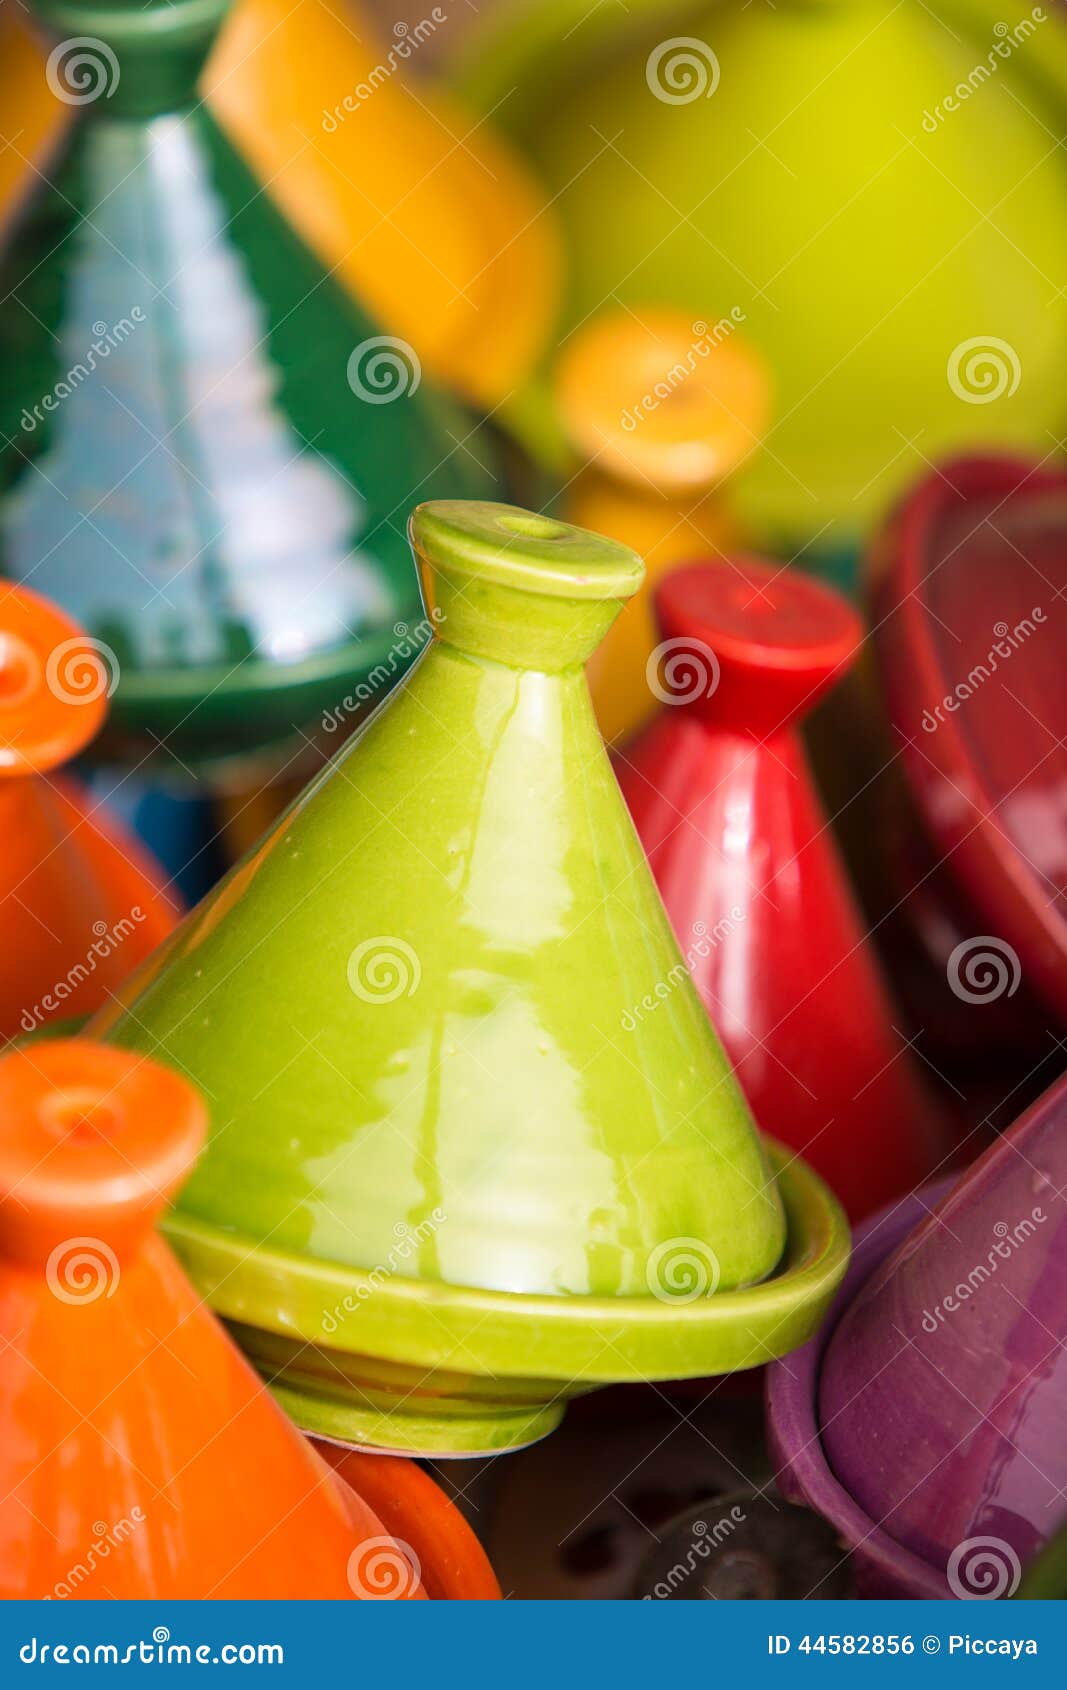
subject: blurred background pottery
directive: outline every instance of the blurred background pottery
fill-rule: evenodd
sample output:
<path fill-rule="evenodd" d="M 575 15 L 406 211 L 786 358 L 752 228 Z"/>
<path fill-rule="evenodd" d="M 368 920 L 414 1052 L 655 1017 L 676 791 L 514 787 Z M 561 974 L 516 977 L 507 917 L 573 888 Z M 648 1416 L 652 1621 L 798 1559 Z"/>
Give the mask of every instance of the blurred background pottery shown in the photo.
<path fill-rule="evenodd" d="M 434 16 L 384 32 L 372 6 L 309 0 L 289 8 L 280 0 L 237 0 L 200 79 L 199 92 L 268 195 L 325 266 L 386 329 L 412 344 L 429 375 L 489 410 L 510 397 L 543 351 L 558 305 L 561 265 L 558 232 L 539 188 L 510 145 L 440 88 L 414 87 L 411 72 L 429 58 L 441 30 Z M 7 90 L 0 155 L 0 218 L 26 189 L 72 113 L 45 73 L 48 49 L 32 31 L 17 0 L 0 3 L 0 60 Z"/>
<path fill-rule="evenodd" d="M 77 108 L 57 155 L 11 225 L 0 262 L 0 419 L 3 435 L 0 565 L 15 581 L 31 580 L 116 654 L 120 670 L 109 732 L 111 750 L 189 763 L 285 741 L 393 654 L 400 628 L 418 611 L 418 593 L 404 539 L 403 517 L 418 495 L 491 492 L 498 484 L 492 448 L 474 438 L 474 421 L 431 389 L 413 348 L 381 333 L 291 228 L 195 94 L 197 78 L 229 0 L 91 9 L 86 0 L 41 0 L 34 9 L 55 35 L 77 37 L 89 15 L 99 40 L 60 42 L 49 61 L 52 81 Z"/>
<path fill-rule="evenodd" d="M 1060 1267 L 1067 1216 L 1064 1206 L 1067 1083 L 1064 1077 L 947 1192 L 919 1193 L 873 1223 L 858 1242 L 854 1268 L 821 1339 L 791 1364 L 791 1376 L 776 1368 L 769 1372 L 770 1429 L 784 1485 L 830 1519 L 852 1551 L 869 1594 L 937 1597 L 1011 1594 L 1023 1564 L 1034 1557 L 1064 1519 L 1065 1461 L 1062 1427 L 1067 1296 Z"/>
<path fill-rule="evenodd" d="M 0 1320 L 5 1357 L 0 1379 L 0 1594 L 8 1598 L 346 1598 L 375 1595 L 382 1562 L 390 1564 L 393 1596 L 422 1597 L 417 1569 L 362 1498 L 333 1474 L 289 1423 L 192 1289 L 153 1223 L 191 1167 L 205 1135 L 205 1114 L 199 1097 L 185 1081 L 154 1063 L 81 1041 L 53 1041 L 0 1060 Z"/>
<path fill-rule="evenodd" d="M 799 730 L 801 719 L 849 669 L 863 640 L 863 623 L 838 594 L 795 571 L 745 557 L 682 567 L 662 580 L 655 599 L 662 641 L 649 661 L 646 692 L 662 706 L 652 725 L 615 755 L 616 771 L 688 967 L 761 1128 L 810 1160 L 856 1220 L 929 1176 L 948 1148 L 947 1136 L 911 1061 L 810 772 Z M 665 1013 L 658 1001 L 647 1013 Z"/>
<path fill-rule="evenodd" d="M 30 590 L 0 583 L 0 923 L 4 936 L 0 980 L 0 1039 L 7 1042 L 58 1019 L 82 1017 L 105 1004 L 122 979 L 151 953 L 176 924 L 180 904 L 161 871 L 117 818 L 72 780 L 54 773 L 96 737 L 105 720 L 114 677 L 93 642 L 67 617 Z"/>
<path fill-rule="evenodd" d="M 683 965 L 597 733 L 581 666 L 641 579 L 641 562 L 624 546 L 512 507 L 448 501 L 418 507 L 411 528 L 434 639 L 423 660 L 343 753 L 169 941 L 96 1027 L 124 1046 L 160 1052 L 206 1087 L 225 1123 L 167 1226 L 189 1269 L 306 1429 L 351 1442 L 437 1454 L 484 1451 L 526 1443 L 557 1425 L 569 1394 L 619 1379 L 703 1374 L 756 1365 L 808 1337 L 847 1264 L 847 1229 L 837 1204 L 797 1159 L 777 1178 Z M 665 979 L 674 982 L 671 1012 L 628 1026 L 629 1008 Z"/>
<path fill-rule="evenodd" d="M 1005 21 L 997 0 L 951 0 L 934 14 L 915 0 L 875 8 L 861 0 L 764 8 L 732 0 L 631 0 L 625 9 L 577 0 L 516 0 L 479 13 L 457 48 L 456 84 L 512 136 L 542 175 L 562 224 L 570 272 L 563 322 L 568 330 L 612 299 L 624 306 L 674 305 L 693 317 L 715 318 L 736 305 L 774 383 L 776 415 L 737 494 L 755 540 L 788 552 L 818 536 L 819 546 L 845 554 L 924 460 L 990 443 L 1043 451 L 1062 434 L 1067 370 L 1067 298 L 1055 290 L 1067 264 L 1067 161 L 1056 147 L 1067 79 L 1067 26 L 1060 6 Z"/>
<path fill-rule="evenodd" d="M 570 521 L 628 544 L 645 562 L 646 578 L 589 661 L 589 684 L 602 733 L 609 743 L 637 729 L 655 709 L 655 699 L 645 684 L 645 663 L 656 639 L 651 594 L 664 571 L 678 560 L 726 553 L 737 539 L 730 482 L 756 451 L 769 415 L 767 374 L 729 316 L 713 324 L 671 310 L 607 311 L 574 331 L 561 352 L 555 376 L 556 407 L 562 428 L 580 463 L 564 494 L 563 508 Z"/>
<path fill-rule="evenodd" d="M 937 1023 L 943 1043 L 973 1056 L 974 1044 L 1017 1046 L 1050 1017 L 1067 1027 L 1067 691 L 1061 681 L 1067 641 L 1067 476 L 1057 469 L 1003 456 L 950 461 L 918 484 L 878 540 L 873 557 L 872 603 L 880 674 L 911 807 L 900 806 L 898 788 L 871 790 L 896 823 L 878 868 L 897 911 L 894 926 L 917 959 L 923 1024 Z"/>

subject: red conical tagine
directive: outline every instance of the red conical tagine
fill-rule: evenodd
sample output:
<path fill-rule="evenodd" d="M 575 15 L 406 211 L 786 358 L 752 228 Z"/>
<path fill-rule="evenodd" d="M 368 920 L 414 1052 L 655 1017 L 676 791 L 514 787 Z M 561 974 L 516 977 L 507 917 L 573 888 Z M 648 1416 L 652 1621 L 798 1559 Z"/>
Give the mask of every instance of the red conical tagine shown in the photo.
<path fill-rule="evenodd" d="M 199 1096 L 184 1080 L 153 1062 L 83 1041 L 53 1041 L 0 1059 L 0 1549 L 0 1598 L 337 1598 L 424 1595 L 416 1563 L 362 1499 L 334 1475 L 289 1422 L 192 1289 L 170 1251 L 152 1228 L 160 1211 L 187 1175 L 205 1137 L 206 1118 Z"/>
<path fill-rule="evenodd" d="M 648 681 L 665 706 L 652 724 L 616 757 L 616 770 L 685 959 L 761 1127 L 805 1155 L 857 1219 L 927 1177 L 939 1158 L 937 1118 L 912 1068 L 813 782 L 798 728 L 799 719 L 849 667 L 864 637 L 860 619 L 837 593 L 795 572 L 746 558 L 727 564 L 692 564 L 670 575 L 657 590 L 657 608 L 663 639 L 649 660 Z M 671 1013 L 667 1002 L 656 996 L 634 1010 L 649 1017 Z"/>
<path fill-rule="evenodd" d="M 7 1041 L 57 1019 L 87 1015 L 103 1005 L 120 982 L 171 930 L 180 912 L 142 848 L 71 783 L 49 773 L 79 752 L 98 734 L 115 678 L 99 647 L 68 618 L 30 590 L 2 585 L 0 589 L 0 917 L 5 939 L 0 969 L 0 1039 Z"/>

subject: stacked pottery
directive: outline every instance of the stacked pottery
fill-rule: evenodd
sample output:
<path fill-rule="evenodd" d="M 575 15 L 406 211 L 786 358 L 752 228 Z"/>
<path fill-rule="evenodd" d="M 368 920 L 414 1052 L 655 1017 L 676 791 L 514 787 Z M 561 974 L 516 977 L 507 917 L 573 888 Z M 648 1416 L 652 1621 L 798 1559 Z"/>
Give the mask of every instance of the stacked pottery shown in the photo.
<path fill-rule="evenodd" d="M 730 1057 L 758 1123 L 811 1162 L 857 1219 L 929 1176 L 944 1148 L 938 1120 L 912 1065 L 813 781 L 799 730 L 802 718 L 848 670 L 863 640 L 862 622 L 841 597 L 797 572 L 743 558 L 682 568 L 662 581 L 656 599 L 662 641 L 649 661 L 647 688 L 664 706 L 647 730 L 615 756 L 618 777 L 694 982 Z M 670 1012 L 659 995 L 637 1011 L 651 1020 Z"/>
<path fill-rule="evenodd" d="M 847 1264 L 848 1231 L 838 1206 L 802 1161 L 761 1140 L 683 964 L 597 733 L 582 666 L 642 577 L 639 559 L 623 545 L 512 507 L 449 501 L 420 506 L 410 526 L 435 639 L 419 665 L 275 828 L 199 907 L 94 1027 L 128 1049 L 156 1052 L 204 1085 L 224 1123 L 165 1224 L 190 1272 L 305 1429 L 343 1440 L 432 1455 L 520 1446 L 553 1429 L 569 1396 L 602 1383 L 752 1368 L 806 1340 Z M 671 1012 L 635 1024 L 629 1013 L 661 980 L 673 983 Z"/>
<path fill-rule="evenodd" d="M 651 592 L 665 570 L 684 558 L 721 554 L 736 541 L 731 484 L 757 450 L 769 413 L 768 381 L 762 365 L 728 316 L 713 324 L 674 310 L 606 311 L 575 331 L 562 350 L 554 381 L 559 422 L 580 464 L 566 492 L 565 511 L 572 522 L 621 541 L 639 553 L 646 565 L 646 580 L 609 631 L 588 665 L 590 689 L 603 735 L 610 742 L 638 729 L 655 709 L 655 698 L 644 684 L 645 665 L 655 639 Z"/>
<path fill-rule="evenodd" d="M 206 1122 L 200 1098 L 184 1080 L 153 1063 L 82 1041 L 52 1041 L 0 1061 L 0 1327 L 6 1355 L 0 1383 L 0 1593 L 5 1597 L 336 1598 L 425 1596 L 416 1553 L 391 1535 L 383 1517 L 297 1434 L 194 1292 L 169 1249 L 152 1229 L 160 1211 L 186 1176 L 202 1144 Z M 466 1546 L 479 1594 L 492 1593 L 484 1562 Z"/>
<path fill-rule="evenodd" d="M 945 1196 L 942 1187 L 916 1195 L 871 1224 L 858 1241 L 853 1269 L 823 1334 L 785 1369 L 770 1369 L 768 1393 L 770 1431 L 783 1486 L 834 1524 L 869 1595 L 967 1598 L 1011 1595 L 1022 1570 L 1064 1521 L 1067 1465 L 1062 1429 L 1067 1387 L 1067 1286 L 1061 1269 L 1067 1226 L 1067 1077 L 1051 1088 Z"/>
<path fill-rule="evenodd" d="M 52 772 L 93 741 L 105 721 L 113 678 L 99 651 L 72 621 L 30 590 L 0 585 L 0 913 L 5 941 L 0 970 L 0 1040 L 31 1033 L 53 1020 L 87 1015 L 105 1003 L 124 977 L 166 937 L 178 917 L 177 901 L 163 887 L 161 874 L 129 833 L 73 782 Z"/>
<path fill-rule="evenodd" d="M 179 0 L 93 10 L 86 0 L 40 0 L 36 14 L 62 36 L 52 75 L 61 78 L 66 51 L 80 96 L 57 158 L 20 208 L 0 257 L 0 426 L 3 432 L 0 569 L 17 582 L 29 578 L 114 652 L 120 669 L 109 728 L 111 751 L 196 762 L 280 745 L 376 672 L 391 677 L 415 654 L 418 595 L 401 521 L 415 494 L 492 492 L 496 472 L 479 461 L 469 422 L 424 382 L 412 350 L 383 335 L 296 235 L 195 93 L 199 73 L 230 0 Z M 84 48 L 83 11 L 98 33 Z"/>

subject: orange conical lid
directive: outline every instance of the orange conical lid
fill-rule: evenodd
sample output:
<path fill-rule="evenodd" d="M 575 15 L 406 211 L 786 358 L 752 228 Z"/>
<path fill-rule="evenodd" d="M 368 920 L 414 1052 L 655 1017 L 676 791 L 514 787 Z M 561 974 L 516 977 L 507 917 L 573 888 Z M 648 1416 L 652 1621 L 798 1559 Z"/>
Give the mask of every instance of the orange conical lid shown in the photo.
<path fill-rule="evenodd" d="M 153 950 L 172 928 L 179 914 L 177 901 L 163 890 L 160 872 L 139 845 L 72 783 L 49 773 L 82 750 L 100 729 L 114 683 L 113 663 L 103 649 L 49 602 L 27 589 L 4 584 L 0 589 L 0 923 L 6 939 L 0 964 L 0 1038 L 8 1040 L 59 1018 L 86 1015 L 103 1005 L 124 977 Z"/>
<path fill-rule="evenodd" d="M 556 371 L 556 394 L 561 423 L 576 451 L 606 474 L 667 496 L 708 490 L 729 475 L 758 447 L 769 413 L 769 378 L 754 348 L 743 340 L 731 315 L 713 323 L 673 309 L 649 308 L 639 314 L 621 307 L 601 314 L 575 332 L 563 348 Z"/>
<path fill-rule="evenodd" d="M 423 1596 L 417 1573 L 374 1512 L 331 1472 L 288 1421 L 195 1293 L 152 1224 L 187 1174 L 206 1135 L 206 1115 L 199 1096 L 181 1077 L 150 1061 L 84 1041 L 39 1042 L 0 1059 L 0 1514 L 0 1598 L 341 1598 L 378 1593 L 366 1570 L 386 1558 L 395 1570 L 388 1594 Z"/>

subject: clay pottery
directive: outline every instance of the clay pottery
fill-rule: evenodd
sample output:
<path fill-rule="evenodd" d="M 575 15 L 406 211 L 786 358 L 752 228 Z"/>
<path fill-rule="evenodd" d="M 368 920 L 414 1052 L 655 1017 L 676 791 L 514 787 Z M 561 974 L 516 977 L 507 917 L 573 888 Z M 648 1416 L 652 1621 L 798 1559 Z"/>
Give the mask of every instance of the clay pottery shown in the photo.
<path fill-rule="evenodd" d="M 771 1482 L 758 1413 L 751 1404 L 725 1398 L 717 1386 L 707 1385 L 684 1416 L 653 1389 L 618 1387 L 580 1401 L 551 1440 L 490 1464 L 484 1495 L 478 1494 L 478 1521 L 505 1594 L 523 1600 L 623 1600 L 633 1595 L 645 1563 L 660 1550 L 678 1519 L 701 1507 L 715 1519 L 729 1514 L 739 1488 L 748 1493 Z M 457 1482 L 469 1487 L 469 1463 L 458 1464 Z"/>
<path fill-rule="evenodd" d="M 125 1047 L 157 1051 L 206 1087 L 224 1124 L 166 1224 L 183 1261 L 305 1429 L 346 1441 L 442 1456 L 529 1443 L 558 1423 L 569 1395 L 613 1380 L 705 1374 L 757 1364 L 808 1336 L 847 1261 L 847 1230 L 838 1207 L 804 1165 L 762 1144 L 685 970 L 598 736 L 581 666 L 641 578 L 640 560 L 622 545 L 508 506 L 448 501 L 419 506 L 410 528 L 435 639 L 415 669 L 271 832 L 161 950 L 96 1028 Z M 628 1008 L 668 977 L 677 984 L 671 1013 L 627 1031 Z"/>
<path fill-rule="evenodd" d="M 748 558 L 679 568 L 662 582 L 655 597 L 662 641 L 650 663 L 645 689 L 662 704 L 652 724 L 615 757 L 618 777 L 691 974 L 761 1128 L 809 1159 L 856 1219 L 928 1177 L 945 1148 L 935 1113 L 913 1068 L 809 769 L 799 727 L 804 716 L 847 671 L 863 640 L 863 623 L 839 595 L 798 572 Z M 652 1021 L 665 1012 L 661 996 L 636 1011 Z M 843 1029 L 828 1042 L 827 1028 Z"/>
<path fill-rule="evenodd" d="M 229 0 L 182 0 L 90 13 L 95 33 L 79 55 L 85 0 L 41 0 L 34 12 L 62 41 L 52 77 L 80 76 L 76 109 L 57 156 L 11 225 L 0 259 L 0 416 L 4 437 L 0 567 L 17 582 L 29 578 L 116 655 L 119 679 L 108 730 L 111 751 L 195 763 L 284 741 L 390 656 L 419 598 L 398 518 L 418 492 L 481 493 L 495 488 L 495 470 L 480 462 L 472 423 L 431 390 L 410 347 L 396 346 L 342 289 L 286 222 L 202 103 L 193 103 L 197 77 Z"/>
<path fill-rule="evenodd" d="M 818 1516 L 783 1502 L 772 1494 L 735 1490 L 730 1495 L 692 1507 L 665 1526 L 658 1546 L 649 1551 L 638 1572 L 633 1591 L 635 1598 L 646 1600 L 817 1600 L 846 1599 L 852 1594 L 849 1571 L 834 1530 Z"/>
<path fill-rule="evenodd" d="M 0 1592 L 4 1597 L 339 1598 L 373 1594 L 384 1578 L 397 1596 L 423 1596 L 415 1566 L 358 1494 L 335 1477 L 286 1419 L 195 1293 L 153 1224 L 191 1167 L 204 1137 L 205 1113 L 197 1092 L 162 1066 L 86 1042 L 57 1040 L 0 1059 L 0 1316 L 5 1358 L 0 1380 Z"/>
<path fill-rule="evenodd" d="M 282 211 L 329 269 L 384 326 L 414 346 L 430 375 L 490 410 L 509 398 L 540 356 L 558 310 L 561 258 L 558 231 L 542 190 L 512 147 L 455 99 L 414 72 L 452 18 L 439 25 L 431 8 L 386 32 L 370 7 L 347 0 L 343 16 L 326 0 L 305 0 L 295 9 L 278 0 L 241 0 L 209 61 L 202 86 L 214 114 Z"/>
<path fill-rule="evenodd" d="M 1062 660 L 1067 631 L 1067 475 L 1007 456 L 956 460 L 923 480 L 898 511 L 874 547 L 872 597 L 879 669 L 912 809 L 903 811 L 890 861 L 882 868 L 916 951 L 925 959 L 924 1020 L 943 1026 L 942 1040 L 973 1052 L 976 1041 L 1018 1045 L 1050 1013 L 1067 1025 L 1067 694 L 1062 684 Z"/>
<path fill-rule="evenodd" d="M 419 1570 L 420 1580 L 428 1598 L 436 1600 L 499 1600 L 500 1584 L 472 1528 L 439 1486 L 414 1462 L 394 1456 L 354 1450 L 323 1440 L 311 1441 L 323 1460 L 380 1517 L 387 1531 L 403 1545 L 405 1555 Z"/>
<path fill-rule="evenodd" d="M 855 1267 L 823 1336 L 791 1365 L 791 1378 L 775 1367 L 769 1374 L 770 1429 L 785 1486 L 829 1519 L 851 1551 L 869 1594 L 967 1598 L 1011 1595 L 1023 1564 L 1033 1558 L 1063 1521 L 1067 1460 L 1061 1435 L 1067 1295 L 1062 1274 L 1067 1078 L 1059 1080 L 950 1190 L 919 1193 L 871 1225 L 857 1247 Z"/>
<path fill-rule="evenodd" d="M 758 539 L 789 554 L 812 537 L 841 548 L 868 529 L 924 460 L 995 443 L 1041 452 L 1062 436 L 1067 364 L 1067 300 L 1041 278 L 1061 278 L 1067 265 L 1067 161 L 1049 137 L 1059 135 L 1067 83 L 1067 28 L 1061 8 L 1023 6 L 1007 17 L 999 0 L 948 0 L 935 15 L 915 0 L 875 12 L 860 0 L 768 7 L 732 0 L 629 0 L 625 9 L 577 0 L 518 0 L 483 10 L 463 41 L 456 83 L 515 138 L 541 174 L 563 227 L 570 276 L 564 324 L 581 324 L 609 298 L 640 311 L 650 300 L 714 318 L 736 306 L 775 383 L 776 420 L 737 495 Z"/>
<path fill-rule="evenodd" d="M 83 1017 L 106 1003 L 126 975 L 155 949 L 175 925 L 180 910 L 175 896 L 164 887 L 162 873 L 123 825 L 75 782 L 53 772 L 84 749 L 101 730 L 113 677 L 93 644 L 72 621 L 32 591 L 0 584 L 0 901 L 5 942 L 0 965 L 0 1039 L 6 1042 L 60 1019 Z"/>
<path fill-rule="evenodd" d="M 769 413 L 768 381 L 762 365 L 729 316 L 713 324 L 675 310 L 607 311 L 573 333 L 561 352 L 554 385 L 559 419 L 580 464 L 566 489 L 565 510 L 570 521 L 624 542 L 640 554 L 646 565 L 645 583 L 625 607 L 589 663 L 589 684 L 602 733 L 610 742 L 636 730 L 654 711 L 656 700 L 644 683 L 646 661 L 656 639 L 651 592 L 667 568 L 685 558 L 723 554 L 737 541 L 727 482 L 755 453 Z"/>
<path fill-rule="evenodd" d="M 202 75 L 199 93 L 271 199 L 327 268 L 384 327 L 412 344 L 428 374 L 492 408 L 510 395 L 540 354 L 558 306 L 560 257 L 558 234 L 541 192 L 511 147 L 441 90 L 411 84 L 414 66 L 428 61 L 439 27 L 432 13 L 389 37 L 355 0 L 346 0 L 343 17 L 324 0 L 306 0 L 292 9 L 275 0 L 238 0 Z M 68 93 L 91 91 L 103 65 L 81 57 L 90 80 L 65 86 L 62 74 L 46 75 L 47 50 L 25 22 L 22 7 L 9 0 L 0 9 L 0 52 L 8 95 L 2 130 L 11 143 L 0 154 L 0 217 L 26 188 L 71 114 Z"/>

